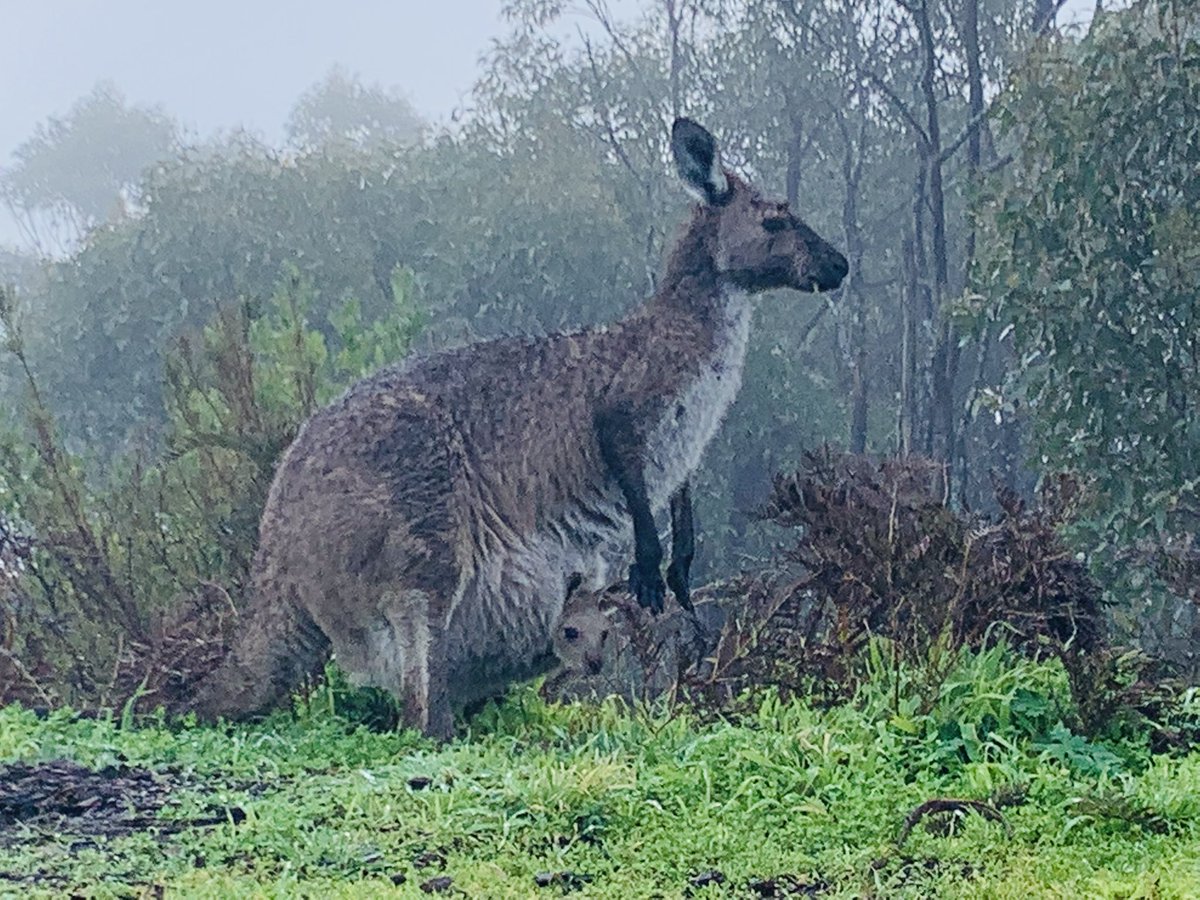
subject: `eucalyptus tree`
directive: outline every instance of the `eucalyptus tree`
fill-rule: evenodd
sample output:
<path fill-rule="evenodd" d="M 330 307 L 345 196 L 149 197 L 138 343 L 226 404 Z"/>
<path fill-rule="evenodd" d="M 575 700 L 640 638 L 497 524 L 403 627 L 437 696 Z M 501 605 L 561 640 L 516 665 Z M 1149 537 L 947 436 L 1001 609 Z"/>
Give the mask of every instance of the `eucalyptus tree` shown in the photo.
<path fill-rule="evenodd" d="M 404 145 L 416 142 L 428 127 L 402 92 L 375 84 L 365 84 L 355 75 L 335 65 L 322 80 L 305 91 L 293 107 L 285 126 L 289 141 L 299 147 L 311 149 L 338 143 L 356 148 Z"/>
<path fill-rule="evenodd" d="M 125 217 L 140 177 L 149 166 L 170 156 L 178 146 L 179 135 L 176 123 L 160 109 L 130 104 L 112 83 L 101 82 L 87 95 L 78 100 L 64 116 L 52 116 L 37 126 L 33 135 L 14 150 L 14 163 L 0 171 L 0 194 L 31 248 L 42 255 L 59 254 L 72 248 L 93 226 Z"/>
<path fill-rule="evenodd" d="M 1012 162 L 991 177 L 980 205 L 985 237 L 979 241 L 978 298 L 964 312 L 1010 337 L 1018 362 L 996 401 L 1028 408 L 1034 417 L 1037 458 L 1046 471 L 1071 471 L 1086 486 L 1082 543 L 1117 576 L 1141 589 L 1142 566 L 1131 564 L 1147 554 L 1164 574 L 1180 564 L 1200 571 L 1194 536 L 1200 526 L 1200 342 L 1197 285 L 1200 279 L 1200 17 L 1193 3 L 1143 0 L 1123 11 L 1099 14 L 1082 41 L 1045 44 L 1002 95 L 1002 139 L 1012 147 Z M 1194 591 L 1194 576 L 1176 586 Z"/>

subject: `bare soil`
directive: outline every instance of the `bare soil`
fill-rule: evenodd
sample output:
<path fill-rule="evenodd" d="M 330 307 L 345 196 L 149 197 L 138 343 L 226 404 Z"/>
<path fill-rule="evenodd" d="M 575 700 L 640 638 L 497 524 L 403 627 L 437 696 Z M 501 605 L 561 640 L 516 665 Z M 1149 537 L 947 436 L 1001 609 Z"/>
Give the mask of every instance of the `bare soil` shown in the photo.
<path fill-rule="evenodd" d="M 72 853 L 99 846 L 111 839 L 144 832 L 164 840 L 183 829 L 241 821 L 246 816 L 240 808 L 211 804 L 199 817 L 162 817 L 160 813 L 174 804 L 177 791 L 197 786 L 193 779 L 171 770 L 154 771 L 117 764 L 93 771 L 71 761 L 58 760 L 33 764 L 18 763 L 0 767 L 0 848 L 65 842 Z M 43 884 L 56 880 L 46 872 L 0 871 L 0 881 Z"/>

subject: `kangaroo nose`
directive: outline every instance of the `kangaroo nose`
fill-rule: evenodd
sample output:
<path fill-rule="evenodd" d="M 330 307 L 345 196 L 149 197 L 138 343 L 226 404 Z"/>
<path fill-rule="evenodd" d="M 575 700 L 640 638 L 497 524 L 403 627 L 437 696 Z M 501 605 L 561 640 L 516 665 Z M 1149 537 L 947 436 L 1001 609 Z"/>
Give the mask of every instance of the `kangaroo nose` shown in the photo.
<path fill-rule="evenodd" d="M 840 283 L 845 278 L 848 273 L 848 262 L 844 255 L 835 251 L 835 257 L 833 262 L 834 274 L 835 279 Z"/>
<path fill-rule="evenodd" d="M 830 247 L 829 254 L 822 269 L 817 278 L 817 283 L 821 290 L 833 290 L 840 286 L 848 271 L 848 262 L 843 254 Z"/>

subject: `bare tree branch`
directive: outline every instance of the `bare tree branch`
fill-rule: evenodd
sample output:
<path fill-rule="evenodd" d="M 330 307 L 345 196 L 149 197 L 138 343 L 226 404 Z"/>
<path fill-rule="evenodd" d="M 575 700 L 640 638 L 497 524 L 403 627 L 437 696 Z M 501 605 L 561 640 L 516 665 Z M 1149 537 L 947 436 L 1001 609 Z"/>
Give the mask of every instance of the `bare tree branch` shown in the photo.
<path fill-rule="evenodd" d="M 616 25 L 606 0 L 585 0 L 585 6 L 593 15 L 615 47 L 621 54 L 642 83 L 644 89 L 651 85 L 644 74 L 635 54 L 628 47 Z"/>
<path fill-rule="evenodd" d="M 894 90 L 881 75 L 857 59 L 853 59 L 849 62 L 854 68 L 857 75 L 865 80 L 885 97 L 896 109 L 909 126 L 918 136 L 921 141 L 927 144 L 929 140 L 927 133 L 908 105 Z M 802 16 L 796 6 L 796 0 L 780 0 L 782 8 L 791 16 L 794 21 L 825 49 L 832 52 L 837 49 Z"/>
<path fill-rule="evenodd" d="M 975 131 L 981 127 L 991 114 L 991 107 L 982 110 L 971 118 L 959 134 L 955 136 L 949 144 L 945 146 L 938 158 L 938 164 L 946 163 L 960 147 L 969 140 Z"/>
<path fill-rule="evenodd" d="M 593 111 L 604 126 L 604 135 L 606 141 L 619 161 L 630 173 L 643 192 L 648 210 L 653 207 L 653 187 L 650 178 L 636 166 L 620 140 L 608 109 L 598 102 L 593 102 Z M 652 290 L 656 287 L 657 279 L 655 260 L 656 228 L 651 217 L 651 223 L 647 231 L 645 249 L 645 261 L 647 281 Z M 594 86 L 598 91 L 603 81 L 591 42 L 580 30 L 580 35 L 591 72 Z"/>

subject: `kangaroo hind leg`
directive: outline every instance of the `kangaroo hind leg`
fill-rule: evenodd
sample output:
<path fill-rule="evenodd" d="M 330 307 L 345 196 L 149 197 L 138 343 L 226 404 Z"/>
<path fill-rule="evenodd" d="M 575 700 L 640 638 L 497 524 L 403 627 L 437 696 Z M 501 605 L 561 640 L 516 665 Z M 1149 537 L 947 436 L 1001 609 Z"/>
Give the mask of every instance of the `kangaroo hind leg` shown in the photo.
<path fill-rule="evenodd" d="M 437 609 L 440 605 L 427 591 L 392 588 L 384 591 L 381 601 L 390 646 L 377 648 L 377 652 L 387 656 L 377 668 L 379 686 L 389 690 L 401 703 L 404 724 L 438 740 L 449 740 L 453 735 L 453 711 L 450 699 L 444 632 Z"/>

